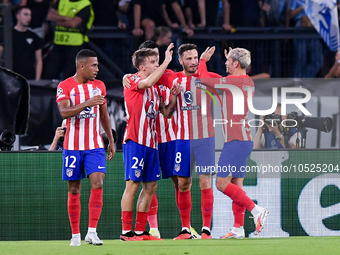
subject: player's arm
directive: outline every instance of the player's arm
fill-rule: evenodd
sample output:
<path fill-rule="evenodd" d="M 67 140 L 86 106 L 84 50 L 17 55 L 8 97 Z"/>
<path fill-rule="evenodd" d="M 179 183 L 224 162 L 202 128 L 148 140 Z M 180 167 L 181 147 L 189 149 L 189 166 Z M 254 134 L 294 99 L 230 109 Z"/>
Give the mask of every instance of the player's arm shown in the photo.
<path fill-rule="evenodd" d="M 163 100 L 162 99 L 159 106 L 159 110 L 163 115 L 163 116 L 167 118 L 171 118 L 175 109 L 177 98 L 178 94 L 181 92 L 181 88 L 180 84 L 176 83 L 172 86 L 172 87 L 170 91 L 171 93 L 171 97 L 168 104 L 166 105 L 165 105 Z"/>
<path fill-rule="evenodd" d="M 102 104 L 104 105 L 100 105 L 100 121 L 103 128 L 106 134 L 109 141 L 108 150 L 108 154 L 106 159 L 110 161 L 114 156 L 115 152 L 114 138 L 113 137 L 112 130 L 110 122 L 110 120 L 107 108 L 107 104 Z"/>
<path fill-rule="evenodd" d="M 72 117 L 78 114 L 82 111 L 87 107 L 91 107 L 96 105 L 100 105 L 104 104 L 105 100 L 105 97 L 101 95 L 96 95 L 88 100 L 75 106 L 71 106 L 71 103 L 69 99 L 62 100 L 57 103 L 58 104 L 58 108 L 62 118 L 64 119 Z"/>
<path fill-rule="evenodd" d="M 160 78 L 166 69 L 168 65 L 171 61 L 172 59 L 172 55 L 173 51 L 171 51 L 174 46 L 174 45 L 172 42 L 168 47 L 165 53 L 165 59 L 163 63 L 151 74 L 145 79 L 141 80 L 138 84 L 138 89 L 144 89 L 152 87 Z"/>

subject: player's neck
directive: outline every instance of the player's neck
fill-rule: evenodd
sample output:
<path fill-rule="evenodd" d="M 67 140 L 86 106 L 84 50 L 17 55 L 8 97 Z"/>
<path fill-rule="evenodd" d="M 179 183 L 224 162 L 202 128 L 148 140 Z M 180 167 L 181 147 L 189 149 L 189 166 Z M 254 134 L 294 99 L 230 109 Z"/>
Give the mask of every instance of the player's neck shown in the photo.
<path fill-rule="evenodd" d="M 139 76 L 143 79 L 146 79 L 149 75 L 145 72 L 144 71 L 140 71 L 138 72 Z"/>
<path fill-rule="evenodd" d="M 246 74 L 246 70 L 244 69 L 235 69 L 233 73 L 229 75 L 236 76 L 245 76 Z"/>
<path fill-rule="evenodd" d="M 89 80 L 84 78 L 85 77 L 82 77 L 76 73 L 73 77 L 74 79 L 77 83 L 86 84 L 90 81 Z"/>

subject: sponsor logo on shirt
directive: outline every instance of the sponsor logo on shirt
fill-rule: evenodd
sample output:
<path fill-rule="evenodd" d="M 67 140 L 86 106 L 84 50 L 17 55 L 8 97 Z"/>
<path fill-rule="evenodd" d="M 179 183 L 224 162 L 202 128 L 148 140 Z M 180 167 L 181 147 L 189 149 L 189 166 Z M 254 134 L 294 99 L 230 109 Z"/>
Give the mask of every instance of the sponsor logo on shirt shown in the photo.
<path fill-rule="evenodd" d="M 185 91 L 184 94 L 185 103 L 188 104 L 192 104 L 193 102 L 193 95 L 191 91 L 189 90 L 187 91 Z"/>

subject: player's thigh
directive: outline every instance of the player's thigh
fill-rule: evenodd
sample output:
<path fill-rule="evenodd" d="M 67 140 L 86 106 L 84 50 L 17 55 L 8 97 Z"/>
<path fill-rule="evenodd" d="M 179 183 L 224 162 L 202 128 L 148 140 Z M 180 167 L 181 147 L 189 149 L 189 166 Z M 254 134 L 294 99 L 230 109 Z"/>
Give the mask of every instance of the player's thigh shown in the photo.
<path fill-rule="evenodd" d="M 175 162 L 174 163 L 173 174 L 179 176 L 186 177 L 191 177 L 190 164 L 191 159 L 190 161 L 191 156 L 190 149 L 190 140 L 176 140 Z"/>
<path fill-rule="evenodd" d="M 81 152 L 84 154 L 84 164 L 86 171 L 87 176 L 91 175 L 92 173 L 99 172 L 106 174 L 106 167 L 105 152 L 104 148 L 99 148 L 97 149 L 89 150 Z"/>
<path fill-rule="evenodd" d="M 252 150 L 253 146 L 253 141 L 237 141 L 235 140 L 224 144 L 220 157 L 218 164 L 217 175 L 219 177 L 224 177 L 231 176 L 237 178 L 244 178 L 246 173 L 247 160 Z"/>
<path fill-rule="evenodd" d="M 64 148 L 63 153 L 63 162 L 62 179 L 67 181 L 71 181 L 80 180 L 86 177 L 84 166 L 83 158 L 80 152 L 81 151 L 71 150 L 65 150 Z"/>
<path fill-rule="evenodd" d="M 163 179 L 168 178 L 173 176 L 173 172 L 175 159 L 176 151 L 176 141 L 172 141 L 164 143 L 159 143 L 158 148 L 160 165 Z"/>
<path fill-rule="evenodd" d="M 131 140 L 124 144 L 123 147 L 124 166 L 125 172 L 125 180 L 130 180 L 139 182 L 141 181 L 146 182 L 151 181 L 155 181 L 160 179 L 159 161 L 158 155 L 158 151 L 152 148 L 142 145 L 138 144 Z"/>
<path fill-rule="evenodd" d="M 195 171 L 199 174 L 197 175 L 206 174 L 210 174 L 215 172 L 215 138 L 213 137 L 209 137 L 211 138 L 206 138 L 202 139 L 194 140 L 191 142 L 191 146 L 195 155 L 196 167 Z"/>

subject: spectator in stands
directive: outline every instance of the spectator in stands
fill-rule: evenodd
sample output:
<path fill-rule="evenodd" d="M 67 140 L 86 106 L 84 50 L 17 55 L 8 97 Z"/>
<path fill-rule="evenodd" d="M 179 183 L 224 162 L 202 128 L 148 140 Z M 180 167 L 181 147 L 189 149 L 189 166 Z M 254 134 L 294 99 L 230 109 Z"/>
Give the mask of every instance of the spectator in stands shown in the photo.
<path fill-rule="evenodd" d="M 159 61 L 161 64 L 164 60 L 165 52 L 167 48 L 167 47 L 172 41 L 172 34 L 171 30 L 168 27 L 162 26 L 155 28 L 155 33 L 153 39 L 152 37 L 152 41 L 156 42 L 156 44 L 160 47 L 158 48 L 159 52 Z M 174 71 L 178 69 L 178 65 L 179 65 L 178 61 L 176 62 L 174 60 L 177 60 L 174 56 L 173 58 L 175 59 L 168 65 L 168 69 L 170 69 Z M 176 53 L 174 52 L 173 54 L 175 55 Z"/>
<path fill-rule="evenodd" d="M 95 19 L 93 23 L 94 26 L 115 26 L 119 28 L 124 30 L 126 29 L 126 25 L 121 19 L 120 13 L 119 11 L 118 0 L 91 0 L 92 5 L 95 16 Z"/>
<path fill-rule="evenodd" d="M 297 39 L 294 39 L 295 55 L 296 56 L 295 71 L 294 77 L 299 78 L 314 78 L 317 74 L 323 63 L 323 55 L 321 38 L 319 39 L 310 39 L 301 38 Z M 295 27 L 307 27 L 314 28 L 310 21 L 306 13 L 302 4 L 297 0 L 291 0 L 290 5 L 289 18 L 295 21 Z"/>
<path fill-rule="evenodd" d="M 224 21 L 223 28 L 226 30 L 230 30 L 231 26 L 236 27 L 261 27 L 260 19 L 261 11 L 263 4 L 263 0 L 223 0 L 224 8 Z"/>
<path fill-rule="evenodd" d="M 56 25 L 54 40 L 54 46 L 46 61 L 46 67 L 44 73 L 44 78 L 49 79 L 63 79 L 72 76 L 75 72 L 74 60 L 78 52 L 82 49 L 87 48 L 88 42 L 89 40 L 87 36 L 89 29 L 91 29 L 94 18 L 94 14 L 90 0 L 64 0 L 61 4 L 61 0 L 57 0 L 57 1 L 50 10 L 47 17 L 47 20 L 54 22 Z"/>
<path fill-rule="evenodd" d="M 335 59 L 334 64 L 329 71 L 325 77 L 326 78 L 340 78 L 340 52 L 337 52 L 335 56 Z"/>
<path fill-rule="evenodd" d="M 292 148 L 296 148 L 301 141 L 301 133 L 295 128 L 289 128 L 285 130 L 282 124 L 282 120 L 288 119 L 286 115 L 281 115 L 281 104 L 278 104 L 276 109 L 272 115 L 271 115 L 261 116 L 261 119 L 264 123 L 262 127 L 258 127 L 254 140 L 254 149 L 258 149 L 265 148 L 269 149 Z M 269 120 L 266 119 L 267 116 Z"/>
<path fill-rule="evenodd" d="M 26 6 L 19 6 L 15 12 L 15 16 L 17 20 L 17 22 L 12 31 L 12 37 L 13 70 L 23 76 L 27 79 L 32 80 L 40 80 L 43 67 L 42 56 L 42 41 L 34 32 L 27 30 L 31 20 L 31 10 Z"/>
<path fill-rule="evenodd" d="M 51 145 L 50 146 L 49 151 L 58 150 L 63 150 L 64 137 L 66 132 L 66 120 L 65 118 L 62 122 L 62 125 L 59 127 L 57 127 L 53 141 Z"/>
<path fill-rule="evenodd" d="M 48 11 L 53 1 L 54 0 L 21 0 L 20 3 L 21 6 L 27 6 L 31 9 L 32 15 L 31 14 L 32 17 L 31 22 L 29 28 L 32 32 L 36 33 L 40 38 L 44 39 L 45 33 L 45 27 L 46 23 L 45 23 Z"/>
<path fill-rule="evenodd" d="M 191 29 L 195 29 L 195 26 L 200 27 L 205 27 L 206 25 L 206 15 L 205 0 L 185 0 L 184 3 L 183 7 L 185 11 L 186 17 L 188 21 L 188 24 Z"/>
<path fill-rule="evenodd" d="M 289 20 L 287 16 L 288 14 L 288 10 L 289 0 L 264 0 L 263 6 L 262 10 L 263 9 L 265 13 L 265 17 L 264 24 L 267 27 L 287 27 L 288 25 Z"/>
<path fill-rule="evenodd" d="M 150 40 L 154 34 L 154 30 L 156 26 L 167 25 L 166 22 L 170 22 L 168 16 L 166 12 L 166 5 L 170 5 L 173 9 L 178 19 L 183 27 L 183 31 L 189 36 L 193 35 L 193 31 L 186 25 L 183 13 L 182 13 L 176 0 L 163 0 L 159 1 L 147 0 L 136 0 L 133 5 L 134 19 L 134 28 L 132 32 L 134 36 L 141 36 L 144 34 L 146 40 Z"/>

